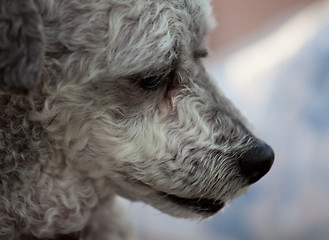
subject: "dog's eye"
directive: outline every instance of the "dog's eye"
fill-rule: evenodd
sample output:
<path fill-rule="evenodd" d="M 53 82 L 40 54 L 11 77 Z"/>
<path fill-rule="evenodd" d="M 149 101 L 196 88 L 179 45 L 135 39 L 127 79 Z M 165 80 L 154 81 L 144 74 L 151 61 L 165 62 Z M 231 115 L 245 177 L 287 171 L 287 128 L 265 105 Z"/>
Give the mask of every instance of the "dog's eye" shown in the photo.
<path fill-rule="evenodd" d="M 150 89 L 155 89 L 161 82 L 163 78 L 160 76 L 149 76 L 151 77 L 147 77 L 143 79 L 142 79 L 141 83 L 143 88 Z"/>

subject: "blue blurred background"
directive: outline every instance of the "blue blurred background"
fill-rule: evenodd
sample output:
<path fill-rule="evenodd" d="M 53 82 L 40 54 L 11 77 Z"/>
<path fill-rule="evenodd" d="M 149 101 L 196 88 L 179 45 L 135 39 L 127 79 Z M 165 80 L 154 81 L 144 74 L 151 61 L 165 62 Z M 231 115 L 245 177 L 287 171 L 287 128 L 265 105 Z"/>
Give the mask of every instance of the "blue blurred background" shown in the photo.
<path fill-rule="evenodd" d="M 172 218 L 150 207 L 140 203 L 125 203 L 129 209 L 141 240 L 295 240 L 329 240 L 329 234 L 329 1 L 315 1 L 311 4 L 306 3 L 292 8 L 285 12 L 278 10 L 268 25 L 263 25 L 260 31 L 247 34 L 243 41 L 241 37 L 230 45 L 223 40 L 221 47 L 216 47 L 212 39 L 212 47 L 216 51 L 206 63 L 208 70 L 217 81 L 219 86 L 251 122 L 257 134 L 271 145 L 276 153 L 276 159 L 271 171 L 250 189 L 247 194 L 232 202 L 226 208 L 211 219 L 198 223 Z"/>

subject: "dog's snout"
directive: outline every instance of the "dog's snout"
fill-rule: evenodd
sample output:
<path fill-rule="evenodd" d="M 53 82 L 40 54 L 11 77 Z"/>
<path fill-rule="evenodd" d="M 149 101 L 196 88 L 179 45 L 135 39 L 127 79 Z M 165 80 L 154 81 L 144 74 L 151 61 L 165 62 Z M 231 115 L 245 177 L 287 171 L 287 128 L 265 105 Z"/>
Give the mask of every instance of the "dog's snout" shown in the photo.
<path fill-rule="evenodd" d="M 258 141 L 253 148 L 242 154 L 242 155 L 239 160 L 240 166 L 244 175 L 249 179 L 249 183 L 251 184 L 256 182 L 266 174 L 270 169 L 274 161 L 274 152 L 270 146 L 263 142 L 259 141 Z"/>

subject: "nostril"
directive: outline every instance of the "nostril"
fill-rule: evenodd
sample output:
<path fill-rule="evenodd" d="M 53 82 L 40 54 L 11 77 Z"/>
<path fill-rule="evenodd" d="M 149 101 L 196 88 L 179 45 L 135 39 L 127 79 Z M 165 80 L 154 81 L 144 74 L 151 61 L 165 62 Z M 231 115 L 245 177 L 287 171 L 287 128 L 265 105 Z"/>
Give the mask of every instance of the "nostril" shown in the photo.
<path fill-rule="evenodd" d="M 274 153 L 271 147 L 263 142 L 259 141 L 256 146 L 244 153 L 242 155 L 239 160 L 240 166 L 244 175 L 249 179 L 250 184 L 254 183 L 264 176 L 270 169 L 274 161 Z"/>

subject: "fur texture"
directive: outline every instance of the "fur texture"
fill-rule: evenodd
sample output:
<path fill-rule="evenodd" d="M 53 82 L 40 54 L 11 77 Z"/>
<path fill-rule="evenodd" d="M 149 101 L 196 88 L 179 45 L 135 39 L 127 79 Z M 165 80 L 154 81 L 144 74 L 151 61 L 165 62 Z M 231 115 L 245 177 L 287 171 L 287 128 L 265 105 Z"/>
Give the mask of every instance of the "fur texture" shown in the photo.
<path fill-rule="evenodd" d="M 35 88 L 39 82 L 42 69 L 43 56 L 44 52 L 44 47 L 41 18 L 38 10 L 32 0 L 21 1 L 19 0 L 2 0 L 0 3 L 0 91 L 23 94 Z"/>
<path fill-rule="evenodd" d="M 223 207 L 225 203 L 244 192 L 252 182 L 241 169 L 239 159 L 261 142 L 247 130 L 243 117 L 215 86 L 205 71 L 200 59 L 206 55 L 204 37 L 213 24 L 208 2 L 204 0 L 180 0 L 162 1 L 140 0 L 34 0 L 21 5 L 15 1 L 3 1 L 10 6 L 0 11 L 24 10 L 26 4 L 39 16 L 32 20 L 39 36 L 40 53 L 36 53 L 38 66 L 32 75 L 24 75 L 16 69 L 24 69 L 29 63 L 21 56 L 19 61 L 5 63 L 1 57 L 0 83 L 27 82 L 26 88 L 30 88 L 30 79 L 41 84 L 26 96 L 0 95 L 0 238 L 9 240 L 28 239 L 64 239 L 78 231 L 82 240 L 122 240 L 133 239 L 127 228 L 127 221 L 122 220 L 115 204 L 115 196 L 119 195 L 134 201 L 143 201 L 169 214 L 180 217 L 199 218 L 209 217 Z M 27 22 L 19 26 L 27 33 L 32 25 Z M 31 41 L 21 43 L 27 48 L 36 50 Z M 14 49 L 10 48 L 6 55 L 16 55 Z M 13 36 L 13 40 L 24 39 L 19 36 Z M 5 33 L 1 32 L 3 38 L 10 39 Z M 39 67 L 41 72 L 40 81 L 37 72 Z M 21 24 L 16 21 L 12 19 L 14 25 Z M 5 87 L 6 91 L 10 93 L 10 87 Z M 7 70 L 15 73 L 6 75 Z"/>

